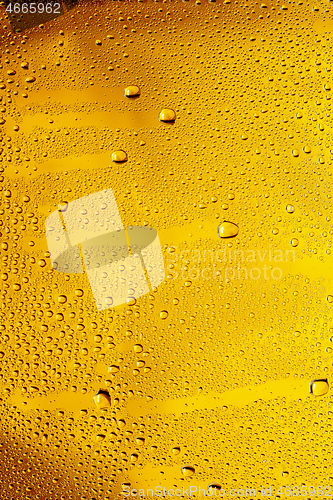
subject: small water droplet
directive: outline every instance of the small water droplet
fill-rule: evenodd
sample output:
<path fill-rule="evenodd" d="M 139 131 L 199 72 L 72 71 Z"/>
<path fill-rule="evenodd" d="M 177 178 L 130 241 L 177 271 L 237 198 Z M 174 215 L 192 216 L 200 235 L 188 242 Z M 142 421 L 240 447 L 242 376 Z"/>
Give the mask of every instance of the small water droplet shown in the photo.
<path fill-rule="evenodd" d="M 290 243 L 291 243 L 291 246 L 296 247 L 298 246 L 299 242 L 299 240 L 295 238 L 293 238 Z"/>
<path fill-rule="evenodd" d="M 166 319 L 168 316 L 168 311 L 164 310 L 159 313 L 159 317 L 162 319 Z"/>
<path fill-rule="evenodd" d="M 286 206 L 286 211 L 291 214 L 292 213 L 293 213 L 295 209 L 294 206 L 289 204 L 289 205 Z"/>
<path fill-rule="evenodd" d="M 112 306 L 113 302 L 113 301 L 112 297 L 106 297 L 104 300 L 105 304 L 108 306 Z"/>

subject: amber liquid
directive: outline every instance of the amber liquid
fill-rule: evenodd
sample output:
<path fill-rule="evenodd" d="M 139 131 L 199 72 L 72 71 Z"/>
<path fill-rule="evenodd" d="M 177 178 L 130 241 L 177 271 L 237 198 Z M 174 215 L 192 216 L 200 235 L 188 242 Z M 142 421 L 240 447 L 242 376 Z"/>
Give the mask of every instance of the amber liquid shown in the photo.
<path fill-rule="evenodd" d="M 11 15 L 1 6 L 2 53 L 1 64 L 1 317 L 0 356 L 1 462 L 0 499 L 124 499 L 123 490 L 140 490 L 144 499 L 152 495 L 147 489 L 190 489 L 192 498 L 200 497 L 199 487 L 213 494 L 246 498 L 269 496 L 298 496 L 318 499 L 328 495 L 332 465 L 331 436 L 332 304 L 333 300 L 331 250 L 332 122 L 331 106 L 333 17 L 330 2 L 290 2 L 217 1 L 73 2 L 62 6 L 63 14 L 38 24 L 30 18 Z M 148 226 L 157 230 L 162 248 L 166 276 L 162 284 L 135 300 L 102 310 L 97 309 L 87 274 L 59 272 L 52 267 L 44 225 L 48 216 L 75 200 L 106 189 L 112 188 L 124 226 Z M 161 110 L 174 110 L 175 121 L 159 120 Z M 130 85 L 140 89 L 136 97 L 123 95 Z"/>

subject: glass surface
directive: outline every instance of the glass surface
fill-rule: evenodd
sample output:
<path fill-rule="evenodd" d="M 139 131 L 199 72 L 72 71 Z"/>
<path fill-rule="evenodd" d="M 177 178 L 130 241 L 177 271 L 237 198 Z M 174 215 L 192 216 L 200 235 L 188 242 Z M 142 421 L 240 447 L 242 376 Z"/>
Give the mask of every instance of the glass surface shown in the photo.
<path fill-rule="evenodd" d="M 274 498 L 299 497 L 314 499 L 333 497 L 331 436 L 332 318 L 332 111 L 331 107 L 333 3 L 326 0 L 297 2 L 237 0 L 143 1 L 0 2 L 1 57 L 0 64 L 0 234 L 1 238 L 0 407 L 0 500 L 41 500 L 146 498 L 154 496 L 177 497 Z"/>

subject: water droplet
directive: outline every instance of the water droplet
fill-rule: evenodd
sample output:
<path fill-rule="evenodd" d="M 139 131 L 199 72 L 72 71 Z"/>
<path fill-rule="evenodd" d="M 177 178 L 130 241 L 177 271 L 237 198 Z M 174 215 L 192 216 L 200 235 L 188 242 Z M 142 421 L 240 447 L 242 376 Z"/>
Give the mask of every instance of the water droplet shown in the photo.
<path fill-rule="evenodd" d="M 63 213 L 64 211 L 65 213 L 68 207 L 68 202 L 66 201 L 60 201 L 58 205 L 58 210 Z"/>
<path fill-rule="evenodd" d="M 329 295 L 327 296 L 327 300 L 330 304 L 331 303 L 333 302 L 333 295 Z"/>
<path fill-rule="evenodd" d="M 67 302 L 67 297 L 64 295 L 60 295 L 58 298 L 58 302 L 63 304 Z"/>
<path fill-rule="evenodd" d="M 207 492 L 209 496 L 215 496 L 217 492 L 219 492 L 221 489 L 221 485 L 217 483 L 211 483 L 208 485 L 208 489 Z"/>
<path fill-rule="evenodd" d="M 111 404 L 110 397 L 107 391 L 99 390 L 97 394 L 93 397 L 93 400 L 97 408 L 101 409 L 110 407 Z"/>
<path fill-rule="evenodd" d="M 180 447 L 174 447 L 172 448 L 172 452 L 174 455 L 178 455 L 180 452 Z"/>
<path fill-rule="evenodd" d="M 304 152 L 308 154 L 311 153 L 311 147 L 307 146 L 304 146 L 303 149 Z"/>
<path fill-rule="evenodd" d="M 298 157 L 299 155 L 299 150 L 298 149 L 294 149 L 293 151 L 292 149 L 292 153 L 293 157 Z"/>
<path fill-rule="evenodd" d="M 113 152 L 111 156 L 112 161 L 117 162 L 123 162 L 127 161 L 127 154 L 125 151 L 121 150 L 116 150 L 118 151 Z"/>
<path fill-rule="evenodd" d="M 117 373 L 119 370 L 120 369 L 119 366 L 113 365 L 111 365 L 108 369 L 109 373 Z"/>
<path fill-rule="evenodd" d="M 127 97 L 135 97 L 140 95 L 140 89 L 138 86 L 132 85 L 134 86 L 129 86 L 125 88 L 124 95 Z"/>
<path fill-rule="evenodd" d="M 104 299 L 104 303 L 108 306 L 112 306 L 113 302 L 113 298 L 111 297 L 107 297 Z"/>
<path fill-rule="evenodd" d="M 295 238 L 294 238 L 290 241 L 291 245 L 291 246 L 296 247 L 298 246 L 299 242 L 299 240 Z"/>
<path fill-rule="evenodd" d="M 183 475 L 186 477 L 190 477 L 194 475 L 195 471 L 195 468 L 191 466 L 183 466 L 181 470 Z"/>
<path fill-rule="evenodd" d="M 168 311 L 164 310 L 159 313 L 159 317 L 162 319 L 166 319 L 168 316 Z"/>
<path fill-rule="evenodd" d="M 138 454 L 133 453 L 132 455 L 131 453 L 130 460 L 132 462 L 136 462 L 138 459 Z"/>
<path fill-rule="evenodd" d="M 141 353 L 143 350 L 143 346 L 140 344 L 136 344 L 133 346 L 133 350 L 137 353 Z"/>
<path fill-rule="evenodd" d="M 327 379 L 315 379 L 317 380 L 313 380 L 310 384 L 310 388 L 309 389 L 311 394 L 315 396 L 321 396 L 326 394 L 329 390 L 329 385 Z"/>
<path fill-rule="evenodd" d="M 226 221 L 224 221 L 218 228 L 218 234 L 220 238 L 229 238 L 234 237 L 238 234 L 239 230 L 238 226 L 234 223 Z"/>
<path fill-rule="evenodd" d="M 170 109 L 164 109 L 160 112 L 159 116 L 159 120 L 165 122 L 171 122 L 175 121 L 176 117 L 176 114 L 174 110 Z"/>
<path fill-rule="evenodd" d="M 97 46 L 101 46 L 102 45 L 102 41 L 100 40 L 96 40 L 95 43 Z"/>
<path fill-rule="evenodd" d="M 286 206 L 286 211 L 291 214 L 292 213 L 293 213 L 295 209 L 294 206 L 289 204 L 289 205 Z"/>
<path fill-rule="evenodd" d="M 104 440 L 106 436 L 103 434 L 97 434 L 96 437 L 96 441 L 100 442 Z"/>

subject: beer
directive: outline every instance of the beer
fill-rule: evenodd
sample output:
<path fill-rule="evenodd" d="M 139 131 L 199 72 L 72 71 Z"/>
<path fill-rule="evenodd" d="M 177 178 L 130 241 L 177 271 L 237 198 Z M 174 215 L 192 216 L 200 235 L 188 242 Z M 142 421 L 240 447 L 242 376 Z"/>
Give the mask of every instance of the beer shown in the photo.
<path fill-rule="evenodd" d="M 105 499 L 159 496 L 273 497 L 296 496 L 315 498 L 330 496 L 331 446 L 329 436 L 331 423 L 332 309 L 331 218 L 332 152 L 331 137 L 332 37 L 331 2 L 236 1 L 69 1 L 63 2 L 15 3 L 1 2 L 2 49 L 1 68 L 1 339 L 0 353 L 2 453 L 1 499 Z"/>

